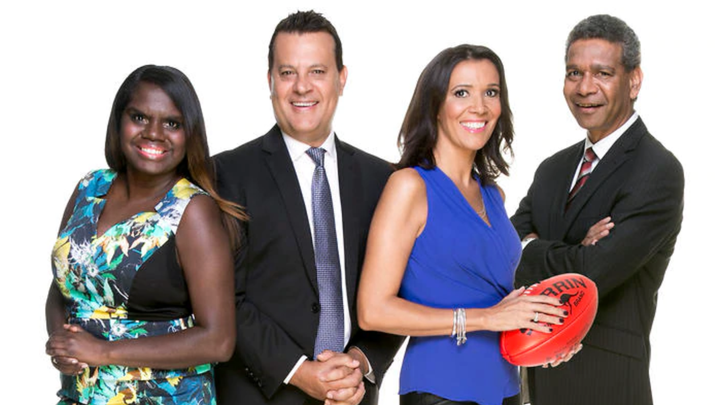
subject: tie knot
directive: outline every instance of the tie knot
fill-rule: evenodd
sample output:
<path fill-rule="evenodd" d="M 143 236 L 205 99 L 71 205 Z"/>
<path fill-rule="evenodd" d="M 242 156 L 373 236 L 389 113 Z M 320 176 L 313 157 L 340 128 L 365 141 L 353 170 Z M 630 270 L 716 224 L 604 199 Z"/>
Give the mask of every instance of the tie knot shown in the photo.
<path fill-rule="evenodd" d="M 325 149 L 316 147 L 310 147 L 306 152 L 312 159 L 316 165 L 320 167 L 324 167 L 324 157 Z"/>
<path fill-rule="evenodd" d="M 586 149 L 584 156 L 584 160 L 587 162 L 592 162 L 598 158 L 592 148 L 591 146 L 590 148 Z"/>

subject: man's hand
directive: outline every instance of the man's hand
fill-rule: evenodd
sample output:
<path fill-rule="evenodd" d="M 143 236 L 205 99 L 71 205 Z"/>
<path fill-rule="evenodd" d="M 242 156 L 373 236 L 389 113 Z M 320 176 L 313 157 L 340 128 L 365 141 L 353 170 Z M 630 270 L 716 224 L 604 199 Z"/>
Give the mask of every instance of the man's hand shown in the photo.
<path fill-rule="evenodd" d="M 589 246 L 594 245 L 601 239 L 609 235 L 610 231 L 614 226 L 614 222 L 611 222 L 611 217 L 607 217 L 602 219 L 592 226 L 588 231 L 585 237 L 582 242 L 581 242 L 583 246 Z"/>
<path fill-rule="evenodd" d="M 578 343 L 568 352 L 564 354 L 557 357 L 552 363 L 545 364 L 541 367 L 545 368 L 552 367 L 556 367 L 562 363 L 570 361 L 574 355 L 578 353 L 583 347 L 581 343 Z"/>
<path fill-rule="evenodd" d="M 319 400 L 326 400 L 330 391 L 335 391 L 330 399 L 338 401 L 345 401 L 355 396 L 362 382 L 362 375 L 359 368 L 360 363 L 347 354 L 327 351 L 319 355 L 316 361 L 306 360 L 298 369 L 291 379 L 290 384 L 297 387 L 310 396 Z"/>

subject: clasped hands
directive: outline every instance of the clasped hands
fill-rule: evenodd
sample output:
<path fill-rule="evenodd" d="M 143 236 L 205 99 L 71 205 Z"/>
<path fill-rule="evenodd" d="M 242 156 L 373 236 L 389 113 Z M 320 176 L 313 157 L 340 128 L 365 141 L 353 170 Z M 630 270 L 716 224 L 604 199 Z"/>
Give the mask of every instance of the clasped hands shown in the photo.
<path fill-rule="evenodd" d="M 59 329 L 52 333 L 46 343 L 46 354 L 51 356 L 51 360 L 54 367 L 64 374 L 71 375 L 80 374 L 89 366 L 88 362 L 99 365 L 100 361 L 92 361 L 93 358 L 99 359 L 102 353 L 102 341 L 96 338 L 82 328 L 76 325 L 64 324 L 62 329 Z M 84 361 L 79 360 L 81 356 Z"/>
<path fill-rule="evenodd" d="M 316 359 L 303 362 L 291 379 L 290 384 L 297 387 L 313 398 L 325 401 L 325 405 L 356 405 L 361 401 L 365 393 L 363 378 L 363 369 L 367 370 L 367 361 L 361 351 L 353 347 L 346 353 L 340 353 L 327 350 L 318 355 Z"/>

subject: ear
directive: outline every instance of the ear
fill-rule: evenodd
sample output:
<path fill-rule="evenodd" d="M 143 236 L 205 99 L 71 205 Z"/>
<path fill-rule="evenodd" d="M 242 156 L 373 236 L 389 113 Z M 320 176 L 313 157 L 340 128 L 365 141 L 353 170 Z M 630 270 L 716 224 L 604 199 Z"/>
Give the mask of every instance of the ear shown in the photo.
<path fill-rule="evenodd" d="M 339 95 L 343 96 L 343 91 L 345 86 L 348 74 L 348 70 L 346 66 L 343 66 L 339 73 Z"/>
<path fill-rule="evenodd" d="M 268 70 L 267 75 L 268 84 L 270 92 L 272 93 L 273 89 L 272 88 L 272 76 L 270 70 Z"/>
<path fill-rule="evenodd" d="M 638 96 L 640 91 L 643 78 L 643 73 L 639 65 L 634 70 L 630 72 L 630 96 L 631 100 L 635 101 Z"/>

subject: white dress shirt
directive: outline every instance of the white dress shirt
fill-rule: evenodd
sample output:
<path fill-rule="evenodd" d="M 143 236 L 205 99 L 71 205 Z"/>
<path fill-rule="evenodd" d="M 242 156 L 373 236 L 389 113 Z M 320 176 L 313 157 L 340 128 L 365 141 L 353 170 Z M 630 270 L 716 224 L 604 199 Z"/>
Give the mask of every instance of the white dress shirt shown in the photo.
<path fill-rule="evenodd" d="M 625 133 L 630 126 L 637 120 L 639 116 L 637 112 L 633 112 L 633 115 L 620 127 L 610 134 L 594 144 L 592 142 L 588 136 L 586 137 L 584 151 L 591 147 L 597 158 L 592 164 L 591 171 L 595 169 L 600 160 L 607 154 L 610 149 L 623 133 Z M 568 193 L 572 190 L 577 181 L 579 173 L 584 159 L 581 159 L 577 167 L 571 184 Z"/>
<path fill-rule="evenodd" d="M 344 324 L 344 346 L 349 342 L 351 331 L 351 323 L 347 293 L 344 254 L 344 242 L 342 210 L 339 187 L 338 160 L 334 132 L 331 132 L 325 141 L 320 147 L 325 149 L 324 166 L 331 193 L 340 265 L 343 302 Z M 294 167 L 301 191 L 314 243 L 314 224 L 312 208 L 312 179 L 316 165 L 310 156 L 306 153 L 310 146 L 299 141 L 284 133 L 282 135 Z M 287 384 L 299 367 L 307 358 L 303 354 L 284 381 Z"/>

